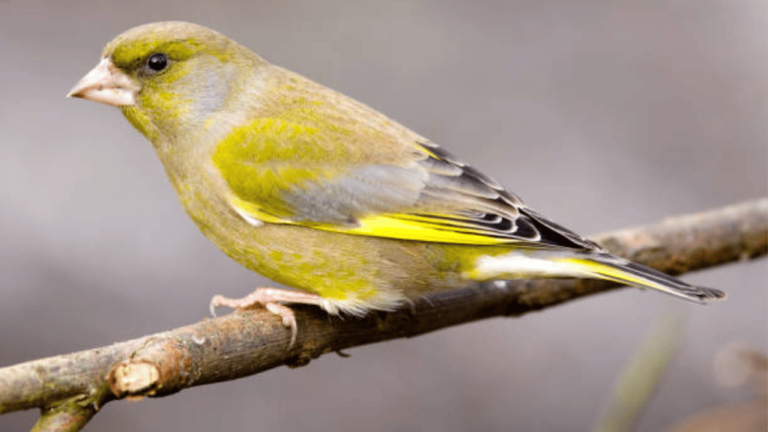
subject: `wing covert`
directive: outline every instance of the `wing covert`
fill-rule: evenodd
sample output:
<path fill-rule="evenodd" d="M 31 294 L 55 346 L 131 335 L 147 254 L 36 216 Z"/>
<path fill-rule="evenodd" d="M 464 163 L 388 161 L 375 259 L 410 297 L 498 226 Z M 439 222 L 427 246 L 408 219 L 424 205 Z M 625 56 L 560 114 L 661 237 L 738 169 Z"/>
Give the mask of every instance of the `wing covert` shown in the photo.
<path fill-rule="evenodd" d="M 355 235 L 363 235 L 405 240 L 477 245 L 499 245 L 516 243 L 523 247 L 563 247 L 575 249 L 596 249 L 595 244 L 548 220 L 525 206 L 520 198 L 477 170 L 455 158 L 443 149 L 429 142 L 414 142 L 410 159 L 398 165 L 390 163 L 363 163 L 339 175 L 333 175 L 333 158 L 312 162 L 318 166 L 304 167 L 305 161 L 285 161 L 285 167 L 273 162 L 252 167 L 246 160 L 245 166 L 253 169 L 253 175 L 272 180 L 270 189 L 260 186 L 244 193 L 234 193 L 229 201 L 237 212 L 262 222 L 301 225 L 324 230 Z M 288 168 L 304 173 L 312 169 L 321 175 L 304 175 L 295 181 L 281 181 L 279 170 Z"/>

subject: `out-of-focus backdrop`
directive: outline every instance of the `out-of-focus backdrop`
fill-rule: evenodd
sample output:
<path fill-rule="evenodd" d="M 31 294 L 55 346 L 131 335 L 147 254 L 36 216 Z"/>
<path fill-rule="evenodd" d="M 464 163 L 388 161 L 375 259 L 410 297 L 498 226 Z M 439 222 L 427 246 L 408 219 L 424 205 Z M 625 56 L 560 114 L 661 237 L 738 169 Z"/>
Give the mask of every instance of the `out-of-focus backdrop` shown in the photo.
<path fill-rule="evenodd" d="M 189 20 L 217 29 L 271 60 L 373 106 L 457 154 L 519 193 L 531 206 L 584 235 L 658 220 L 667 216 L 710 209 L 768 194 L 768 87 L 768 8 L 762 0 L 631 1 L 294 1 L 84 1 L 0 0 L 0 366 L 95 347 L 191 323 L 206 317 L 209 298 L 216 293 L 238 296 L 268 282 L 229 260 L 200 234 L 178 203 L 150 146 L 113 107 L 63 97 L 73 84 L 98 61 L 103 44 L 133 25 L 160 20 Z M 192 431 L 335 431 L 588 430 L 594 425 L 610 395 L 613 383 L 657 316 L 670 311 L 688 315 L 686 338 L 635 430 L 658 432 L 697 412 L 751 398 L 749 389 L 721 387 L 712 373 L 712 358 L 725 343 L 740 340 L 762 352 L 768 350 L 766 259 L 685 275 L 688 281 L 725 289 L 730 299 L 704 308 L 638 289 L 615 291 L 516 319 L 493 319 L 416 338 L 349 350 L 352 358 L 325 356 L 296 371 L 283 368 L 234 382 L 207 386 L 157 400 L 109 403 L 87 430 L 132 431 L 179 430 Z M 39 413 L 25 412 L 0 417 L 0 431 L 26 431 Z"/>

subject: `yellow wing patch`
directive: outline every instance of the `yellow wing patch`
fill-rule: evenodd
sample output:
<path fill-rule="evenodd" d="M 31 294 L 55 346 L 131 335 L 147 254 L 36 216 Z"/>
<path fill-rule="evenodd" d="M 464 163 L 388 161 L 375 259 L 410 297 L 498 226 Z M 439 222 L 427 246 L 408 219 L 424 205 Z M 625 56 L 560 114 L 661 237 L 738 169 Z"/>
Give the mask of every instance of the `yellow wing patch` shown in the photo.
<path fill-rule="evenodd" d="M 408 240 L 456 244 L 479 245 L 497 245 L 511 242 L 509 238 L 501 238 L 494 236 L 468 225 L 462 225 L 461 222 L 450 219 L 450 223 L 441 222 L 440 215 L 423 216 L 406 214 L 384 214 L 360 218 L 358 226 L 348 228 L 342 227 L 328 227 L 320 226 L 316 228 L 352 234 Z"/>
<path fill-rule="evenodd" d="M 495 236 L 488 232 L 461 221 L 461 219 L 451 215 L 422 215 L 393 213 L 367 216 L 358 219 L 356 224 L 347 226 L 343 225 L 305 221 L 294 221 L 278 217 L 263 211 L 253 204 L 231 195 L 229 199 L 236 212 L 242 216 L 247 215 L 260 222 L 304 226 L 327 231 L 355 235 L 360 235 L 394 239 L 441 243 L 476 245 L 495 245 L 512 243 L 517 241 L 507 237 Z"/>

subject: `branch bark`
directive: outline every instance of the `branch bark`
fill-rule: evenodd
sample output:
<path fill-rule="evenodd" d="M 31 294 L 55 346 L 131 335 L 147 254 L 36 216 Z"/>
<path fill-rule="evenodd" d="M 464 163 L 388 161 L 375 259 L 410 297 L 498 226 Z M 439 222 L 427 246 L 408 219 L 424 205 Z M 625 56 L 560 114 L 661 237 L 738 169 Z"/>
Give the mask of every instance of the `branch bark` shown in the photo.
<path fill-rule="evenodd" d="M 39 407 L 44 412 L 34 431 L 79 431 L 106 402 L 127 397 L 165 396 L 189 387 L 240 378 L 284 365 L 298 367 L 323 354 L 361 345 L 405 337 L 411 337 L 463 323 L 496 316 L 517 316 L 618 287 L 612 283 L 590 280 L 527 280 L 509 282 L 502 288 L 489 283 L 438 294 L 416 303 L 412 307 L 392 313 L 373 313 L 362 319 L 330 317 L 318 308 L 294 305 L 299 326 L 298 342 L 288 351 L 291 332 L 281 325 L 279 318 L 263 310 L 234 313 L 165 332 L 96 349 L 36 360 L 0 369 L 0 414 Z M 627 229 L 593 237 L 613 253 L 668 273 L 675 274 L 765 255 L 768 251 L 768 197 L 758 200 L 702 213 L 671 218 L 656 224 Z"/>

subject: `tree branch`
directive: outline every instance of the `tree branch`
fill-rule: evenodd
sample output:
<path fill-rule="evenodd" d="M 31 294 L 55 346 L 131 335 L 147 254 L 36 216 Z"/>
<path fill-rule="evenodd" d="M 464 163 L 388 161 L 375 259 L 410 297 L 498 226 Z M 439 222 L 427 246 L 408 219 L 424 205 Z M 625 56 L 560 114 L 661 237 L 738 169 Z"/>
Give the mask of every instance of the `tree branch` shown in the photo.
<path fill-rule="evenodd" d="M 510 282 L 501 287 L 488 283 L 437 294 L 395 313 L 372 313 L 363 319 L 330 317 L 318 308 L 300 305 L 291 306 L 296 311 L 299 327 L 297 344 L 287 351 L 292 332 L 281 325 L 279 318 L 263 310 L 240 312 L 106 347 L 32 361 L 0 369 L 0 414 L 37 407 L 43 409 L 43 416 L 34 430 L 80 430 L 102 405 L 114 399 L 145 396 L 165 396 L 193 386 L 236 379 L 283 365 L 298 367 L 323 354 L 375 342 L 419 335 L 443 328 L 495 316 L 517 316 L 596 293 L 617 288 L 616 284 L 591 280 L 528 280 Z M 673 275 L 768 254 L 768 197 L 758 200 L 703 213 L 670 218 L 659 223 L 595 236 L 597 240 L 614 253 Z"/>

